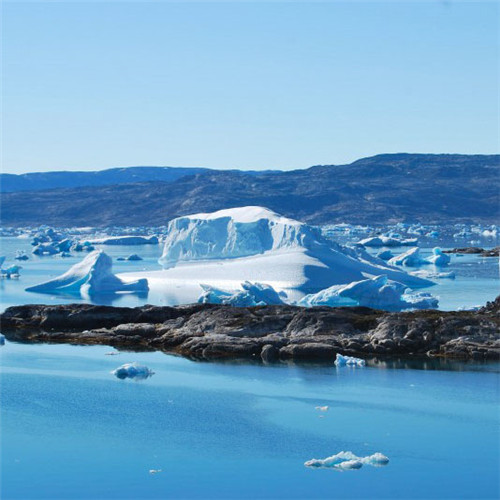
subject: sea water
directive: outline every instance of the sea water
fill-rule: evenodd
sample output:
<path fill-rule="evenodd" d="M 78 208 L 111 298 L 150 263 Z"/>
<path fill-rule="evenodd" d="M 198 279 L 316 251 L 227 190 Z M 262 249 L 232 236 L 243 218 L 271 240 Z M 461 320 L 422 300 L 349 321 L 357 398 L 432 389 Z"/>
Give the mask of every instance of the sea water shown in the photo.
<path fill-rule="evenodd" d="M 440 363 L 428 361 L 377 363 L 370 360 L 365 368 L 285 364 L 272 365 L 195 362 L 161 353 L 121 352 L 116 356 L 105 355 L 114 349 L 105 346 L 25 345 L 7 342 L 1 349 L 1 419 L 2 441 L 0 498 L 5 499 L 106 499 L 269 498 L 491 499 L 498 498 L 500 461 L 499 364 Z M 380 451 L 391 460 L 385 467 L 364 466 L 356 471 L 305 468 L 306 460 L 328 457 L 341 451 L 351 451 L 361 457 Z M 110 373 L 118 365 L 135 361 L 151 368 L 156 374 L 144 381 L 119 380 Z M 318 411 L 316 406 L 328 406 L 328 411 Z"/>

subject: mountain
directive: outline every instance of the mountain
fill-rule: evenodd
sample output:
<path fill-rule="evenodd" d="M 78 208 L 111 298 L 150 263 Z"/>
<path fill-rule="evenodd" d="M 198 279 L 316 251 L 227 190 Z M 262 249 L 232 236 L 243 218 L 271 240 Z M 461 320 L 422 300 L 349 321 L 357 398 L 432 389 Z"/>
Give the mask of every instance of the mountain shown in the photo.
<path fill-rule="evenodd" d="M 28 173 L 19 175 L 4 173 L 0 174 L 0 192 L 35 191 L 58 188 L 67 188 L 87 186 L 97 186 L 117 184 L 157 181 L 162 182 L 171 182 L 185 176 L 206 172 L 207 168 L 194 168 L 160 167 L 141 166 L 137 167 L 113 168 L 100 171 L 60 171 Z"/>
<path fill-rule="evenodd" d="M 171 182 L 158 181 L 6 193 L 1 196 L 1 225 L 14 226 L 48 224 L 57 226 L 164 225 L 172 218 L 193 213 L 206 212 L 246 205 L 264 206 L 288 217 L 315 224 L 339 222 L 364 223 L 385 223 L 401 221 L 431 223 L 449 223 L 466 222 L 498 223 L 500 200 L 500 155 L 439 155 L 417 154 L 385 154 L 359 160 L 347 165 L 327 165 L 286 172 L 274 171 L 256 173 L 209 170 L 181 177 Z"/>

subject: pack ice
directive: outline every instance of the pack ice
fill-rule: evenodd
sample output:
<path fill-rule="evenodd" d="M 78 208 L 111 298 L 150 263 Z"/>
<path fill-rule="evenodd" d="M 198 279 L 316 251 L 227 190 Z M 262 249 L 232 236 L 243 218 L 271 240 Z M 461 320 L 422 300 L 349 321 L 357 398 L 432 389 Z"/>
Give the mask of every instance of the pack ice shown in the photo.
<path fill-rule="evenodd" d="M 123 292 L 148 292 L 148 284 L 147 279 L 141 279 L 134 281 L 125 281 L 116 276 L 112 272 L 112 259 L 105 253 L 101 249 L 90 253 L 80 262 L 71 267 L 67 272 L 58 277 L 38 285 L 26 288 L 26 291 L 48 293 L 58 292 L 63 293 L 78 293 L 84 296 L 88 296 L 106 293 Z"/>
<path fill-rule="evenodd" d="M 278 291 L 293 290 L 303 293 L 316 292 L 331 286 L 350 283 L 385 274 L 389 279 L 413 288 L 432 286 L 433 282 L 407 273 L 371 255 L 363 247 L 349 248 L 336 244 L 324 238 L 319 229 L 275 213 L 263 207 L 250 206 L 223 210 L 212 213 L 204 213 L 176 218 L 169 222 L 164 241 L 163 253 L 160 261 L 166 269 L 161 271 L 125 273 L 120 276 L 132 279 L 140 277 L 148 278 L 150 286 L 166 287 L 170 284 L 203 284 L 222 289 L 238 290 L 242 282 L 266 283 Z"/>

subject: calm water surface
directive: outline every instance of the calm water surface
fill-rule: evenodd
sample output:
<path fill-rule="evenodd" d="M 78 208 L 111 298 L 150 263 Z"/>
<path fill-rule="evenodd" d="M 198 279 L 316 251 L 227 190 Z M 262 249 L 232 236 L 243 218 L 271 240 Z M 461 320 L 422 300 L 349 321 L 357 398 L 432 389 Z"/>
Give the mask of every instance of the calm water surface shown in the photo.
<path fill-rule="evenodd" d="M 477 499 L 498 498 L 500 461 L 499 364 L 449 364 L 441 367 L 423 363 L 375 365 L 359 369 L 317 366 L 198 363 L 160 353 L 121 352 L 117 357 L 104 355 L 112 348 L 59 345 L 24 345 L 7 342 L 0 350 L 1 364 L 2 434 L 1 499 L 146 498 L 464 498 Z M 306 460 L 325 457 L 346 449 L 362 456 L 380 451 L 390 458 L 388 466 L 343 472 L 303 467 Z M 133 361 L 145 364 L 155 371 L 153 378 L 140 382 L 117 379 L 109 372 L 121 364 Z M 321 414 L 314 407 L 327 404 L 330 410 Z M 150 474 L 149 469 L 162 469 L 158 474 Z"/>

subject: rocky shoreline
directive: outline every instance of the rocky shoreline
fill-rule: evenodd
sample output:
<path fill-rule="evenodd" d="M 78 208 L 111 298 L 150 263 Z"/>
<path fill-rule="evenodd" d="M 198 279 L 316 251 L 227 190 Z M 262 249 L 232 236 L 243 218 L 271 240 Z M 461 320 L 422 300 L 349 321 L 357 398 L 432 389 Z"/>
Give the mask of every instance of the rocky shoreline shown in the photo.
<path fill-rule="evenodd" d="M 295 360 L 333 362 L 337 353 L 366 357 L 387 357 L 410 358 L 435 357 L 461 359 L 500 360 L 500 296 L 495 301 L 476 311 L 452 311 L 425 310 L 397 313 L 393 313 L 362 307 L 326 307 L 304 308 L 293 306 L 268 306 L 241 308 L 221 305 L 199 304 L 171 307 L 147 306 L 128 308 L 82 304 L 51 305 L 26 305 L 10 307 L 0 315 L 1 331 L 8 340 L 32 343 L 42 342 L 93 345 L 97 344 L 136 350 L 159 350 L 196 359 L 251 358 L 269 362 L 280 360 Z"/>

